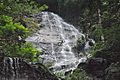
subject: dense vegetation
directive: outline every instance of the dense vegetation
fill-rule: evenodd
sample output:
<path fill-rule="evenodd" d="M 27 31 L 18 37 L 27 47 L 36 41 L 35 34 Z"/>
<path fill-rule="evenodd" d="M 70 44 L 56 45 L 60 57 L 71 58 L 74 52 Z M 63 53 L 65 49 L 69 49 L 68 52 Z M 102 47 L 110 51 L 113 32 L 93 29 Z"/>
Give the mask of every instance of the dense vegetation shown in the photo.
<path fill-rule="evenodd" d="M 49 11 L 52 11 L 60 15 L 68 22 L 69 22 L 73 24 L 81 31 L 85 34 L 86 34 L 86 37 L 94 39 L 96 42 L 95 46 L 94 46 L 90 52 L 90 54 L 93 56 L 90 58 L 100 59 L 104 59 L 107 61 L 105 69 L 103 71 L 103 76 L 99 77 L 100 78 L 103 80 L 119 80 L 120 78 L 120 68 L 120 28 L 120 0 L 49 0 L 49 2 L 46 1 L 48 0 L 43 0 L 40 2 L 45 3 L 45 1 L 50 8 Z M 81 73 L 76 72 L 71 75 L 67 77 L 68 80 L 88 80 L 92 78 L 86 79 L 88 78 L 84 79 L 85 75 L 83 75 L 84 76 L 83 79 L 78 78 L 81 76 L 82 76 Z M 96 65 L 94 65 L 88 70 L 92 72 L 91 73 L 85 70 L 86 74 L 93 77 L 94 78 L 98 77 L 97 74 L 101 72 L 95 72 L 93 70 L 94 67 L 96 70 L 96 71 L 100 71 L 98 70 Z M 98 65 L 102 67 L 104 66 L 102 65 Z M 52 4 L 56 4 L 53 6 L 52 5 Z M 54 8 L 55 5 L 56 8 Z M 58 8 L 57 10 L 55 9 Z M 78 74 L 77 76 L 75 75 Z M 88 64 L 90 63 L 86 63 Z M 91 65 L 87 65 L 89 66 Z M 94 74 L 96 73 L 96 75 Z M 86 77 L 88 77 L 87 75 Z"/>
<path fill-rule="evenodd" d="M 31 26 L 33 31 L 33 29 L 35 29 L 35 22 L 33 21 L 36 21 L 29 16 L 36 13 L 37 13 L 43 10 L 49 8 L 45 5 L 41 5 L 36 2 L 38 1 L 30 0 L 1 0 L 0 3 L 0 49 L 1 55 L 3 55 L 9 57 L 19 57 L 24 58 L 30 61 L 35 61 L 36 54 L 37 54 L 41 52 L 37 50 L 32 46 L 33 45 L 25 41 L 25 37 L 26 38 L 30 35 L 31 31 Z M 29 22 L 29 26 L 28 24 Z M 32 27 L 33 25 L 34 27 Z"/>
<path fill-rule="evenodd" d="M 91 48 L 93 49 L 89 52 L 92 56 L 90 59 L 95 58 L 93 59 L 98 59 L 98 58 L 102 59 L 106 61 L 105 65 L 103 64 L 99 66 L 105 68 L 101 70 L 103 71 L 102 72 L 99 77 L 98 74 L 99 68 L 96 68 L 97 66 L 87 67 L 92 65 L 89 64 L 89 59 L 86 65 L 81 66 L 72 73 L 74 74 L 68 74 L 65 78 L 65 80 L 89 80 L 93 79 L 110 80 L 120 80 L 120 19 L 120 0 L 38 0 L 42 5 L 38 4 L 37 0 L 0 0 L 0 56 L 15 57 L 20 57 L 25 59 L 29 61 L 36 61 L 36 54 L 38 54 L 41 52 L 36 49 L 29 43 L 25 41 L 26 37 L 28 37 L 36 27 L 36 23 L 37 21 L 32 18 L 31 19 L 31 15 L 39 12 L 48 8 L 45 4 L 49 6 L 48 10 L 57 13 L 63 17 L 64 17 L 66 21 L 71 23 L 75 25 L 81 31 L 86 35 L 86 38 L 90 38 L 94 39 L 97 43 Z M 93 71 L 95 67 L 96 72 L 92 71 L 92 69 Z"/>
<path fill-rule="evenodd" d="M 120 78 L 120 77 L 117 76 L 120 76 L 119 70 L 120 66 L 120 30 L 120 1 L 118 0 L 113 1 L 113 0 L 77 0 L 62 0 L 64 2 L 59 3 L 60 9 L 60 13 L 64 12 L 63 13 L 62 15 L 66 15 L 66 17 L 65 17 L 68 21 L 73 23 L 75 25 L 79 26 L 86 35 L 86 37 L 94 39 L 97 42 L 90 53 L 92 54 L 92 58 L 99 58 L 107 60 L 108 63 L 106 64 L 108 67 L 104 69 L 104 73 L 100 73 L 105 75 L 102 76 L 102 80 L 119 80 Z M 94 69 L 90 68 L 91 69 L 91 73 L 88 73 L 90 76 L 92 73 L 92 76 L 97 77 L 99 76 L 93 74 L 92 71 Z M 80 74 L 78 77 L 78 80 L 82 80 L 82 79 L 79 79 Z M 98 66 L 92 66 L 92 67 L 96 68 Z M 74 79 L 77 80 L 75 77 Z M 105 72 L 109 71 L 108 72 L 108 73 Z M 69 79 L 72 80 L 74 80 L 73 79 Z M 85 79 L 86 80 L 88 80 L 89 79 Z M 114 70 L 117 69 L 116 71 Z M 97 72 L 95 73 L 98 74 Z M 63 7 L 64 5 L 64 9 Z M 90 66 L 89 64 L 88 66 Z M 102 65 L 101 67 L 103 67 Z M 97 69 L 95 70 L 97 71 Z M 113 69 L 113 73 L 112 71 Z M 87 71 L 85 72 L 87 73 Z M 101 78 L 100 76 L 99 78 Z"/>

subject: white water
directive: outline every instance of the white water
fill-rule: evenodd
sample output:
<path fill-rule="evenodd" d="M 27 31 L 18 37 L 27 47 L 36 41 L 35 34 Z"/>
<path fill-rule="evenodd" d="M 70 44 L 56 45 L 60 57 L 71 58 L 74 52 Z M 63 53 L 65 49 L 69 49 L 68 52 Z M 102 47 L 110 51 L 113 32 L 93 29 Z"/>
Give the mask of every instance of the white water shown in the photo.
<path fill-rule="evenodd" d="M 43 25 L 41 29 L 30 37 L 25 40 L 32 42 L 38 49 L 42 49 L 45 48 L 46 50 L 47 51 L 51 53 L 41 55 L 40 57 L 44 58 L 44 63 L 48 62 L 52 62 L 53 63 L 51 67 L 49 68 L 53 68 L 53 71 L 64 71 L 62 72 L 68 71 L 72 69 L 75 69 L 79 63 L 85 61 L 86 59 L 86 57 L 84 57 L 80 58 L 76 57 L 75 52 L 73 52 L 72 47 L 74 47 L 75 46 L 78 39 L 79 38 L 81 38 L 81 36 L 85 36 L 77 30 L 74 26 L 69 24 L 65 22 L 64 21 L 64 20 L 57 15 L 53 13 L 47 12 L 43 12 L 41 13 L 35 17 L 40 18 L 40 14 L 42 18 L 41 26 L 42 25 Z"/>

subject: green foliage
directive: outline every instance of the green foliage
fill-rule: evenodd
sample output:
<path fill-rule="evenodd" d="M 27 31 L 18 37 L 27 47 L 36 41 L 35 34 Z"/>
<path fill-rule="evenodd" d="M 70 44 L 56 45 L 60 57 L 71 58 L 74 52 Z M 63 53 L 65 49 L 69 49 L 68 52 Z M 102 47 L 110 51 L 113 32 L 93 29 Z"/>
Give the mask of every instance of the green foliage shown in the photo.
<path fill-rule="evenodd" d="M 15 17 L 26 15 L 29 15 L 33 13 L 37 13 L 48 8 L 45 4 L 42 6 L 39 4 L 38 4 L 36 0 L 0 0 L 0 15 L 6 15 L 10 16 Z"/>
<path fill-rule="evenodd" d="M 25 24 L 31 33 L 36 32 L 36 29 L 37 31 L 39 27 L 40 29 L 40 25 L 41 25 L 39 21 L 37 19 L 33 18 L 30 18 L 26 17 L 28 18 L 23 18 L 22 20 L 24 24 Z"/>
<path fill-rule="evenodd" d="M 118 24 L 111 27 L 108 27 L 101 30 L 102 29 L 98 30 L 100 29 L 93 30 L 95 31 L 92 33 L 95 38 L 96 40 L 97 38 L 97 40 L 96 44 L 95 44 L 90 52 L 91 55 L 94 56 L 95 56 L 97 51 L 100 51 L 104 49 L 109 49 L 109 48 L 114 46 L 114 49 L 118 48 L 119 45 L 120 47 L 119 42 L 120 44 L 120 34 L 119 36 L 120 32 L 120 28 Z M 98 39 L 100 39 L 101 33 L 104 34 L 105 42 L 102 42 Z"/>
<path fill-rule="evenodd" d="M 3 15 L 4 16 L 0 16 L 0 48 L 6 56 L 15 57 L 20 57 L 28 59 L 31 61 L 35 61 L 34 59 L 36 54 L 41 52 L 39 52 L 39 51 L 34 48 L 33 47 L 31 44 L 24 41 L 25 39 L 29 34 L 29 30 L 19 23 L 15 23 L 14 24 L 13 19 L 14 18 L 10 17 Z"/>
<path fill-rule="evenodd" d="M 104 29 L 104 31 L 106 43 L 110 46 L 114 45 L 115 43 L 119 45 L 120 41 L 120 25 L 117 24 L 109 28 Z"/>
<path fill-rule="evenodd" d="M 100 41 L 96 43 L 92 48 L 90 52 L 89 52 L 92 57 L 96 55 L 96 52 L 101 50 L 105 48 L 106 48 L 106 44 Z"/>
<path fill-rule="evenodd" d="M 58 77 L 56 78 L 63 79 L 65 78 L 64 72 L 60 71 L 62 72 L 55 72 L 55 75 Z"/>
<path fill-rule="evenodd" d="M 76 69 L 73 73 L 68 75 L 69 76 L 66 76 L 65 80 L 89 80 L 89 79 L 86 73 L 84 73 L 86 72 L 82 70 Z"/>
<path fill-rule="evenodd" d="M 41 4 L 36 1 L 38 0 L 0 0 L 0 15 L 5 15 L 10 16 L 14 18 L 13 21 L 14 22 L 18 22 L 19 23 L 19 22 L 26 27 L 30 28 L 28 29 L 32 31 L 36 28 L 37 24 L 36 26 L 37 22 L 36 24 L 34 19 L 34 21 L 32 20 L 31 22 L 30 17 L 30 15 L 38 13 L 42 11 L 43 10 L 47 9 L 48 7 L 48 6 L 44 4 L 43 5 L 39 5 Z M 31 23 L 29 25 L 25 25 L 28 23 Z M 11 19 L 7 20 L 7 18 L 6 19 L 7 21 L 12 20 Z M 2 24 L 5 22 L 1 22 Z M 19 25 L 19 24 L 15 24 L 18 25 Z"/>
<path fill-rule="evenodd" d="M 86 73 L 85 71 L 79 69 L 75 69 L 72 74 L 70 73 L 69 73 L 65 76 L 63 72 L 56 72 L 55 75 L 61 80 L 61 79 L 64 80 L 89 80 L 89 78 Z"/>
<path fill-rule="evenodd" d="M 36 56 L 40 54 L 40 51 L 33 47 L 32 44 L 26 42 L 25 44 L 21 46 L 20 51 L 19 55 L 20 54 L 22 54 L 22 57 L 29 60 L 29 61 L 36 62 L 37 62 L 37 59 L 40 58 Z"/>
<path fill-rule="evenodd" d="M 66 19 L 68 19 L 68 22 L 72 22 L 72 24 L 74 23 L 75 25 L 80 26 L 81 29 L 82 27 L 83 32 L 89 34 L 89 37 L 95 39 L 96 43 L 93 47 L 90 53 L 91 53 L 92 57 L 99 57 L 105 59 L 109 62 L 113 63 L 120 62 L 120 7 L 120 0 L 57 0 L 59 1 L 60 11 L 58 12 L 62 13 L 63 17 L 65 16 Z M 116 76 L 120 73 L 118 72 L 117 74 L 114 72 L 109 74 L 109 78 L 107 80 L 111 80 L 116 79 Z M 105 37 L 104 38 L 104 41 L 101 41 L 101 36 Z M 114 78 L 110 78 L 113 74 L 114 76 Z M 75 78 L 74 78 L 70 80 L 78 80 Z M 83 80 L 84 79 L 77 79 L 79 80 Z M 118 77 L 117 77 L 118 80 L 120 78 Z M 115 76 L 114 74 L 115 73 Z"/>
<path fill-rule="evenodd" d="M 94 32 L 93 30 L 90 35 L 91 35 L 94 40 L 95 38 L 95 41 L 101 41 L 101 37 L 103 34 L 103 29 L 98 25 L 93 25 L 92 29 L 93 28 L 94 28 Z"/>
<path fill-rule="evenodd" d="M 26 59 L 30 61 L 34 61 L 36 62 L 38 58 L 36 55 L 37 55 L 41 52 L 39 51 L 32 46 L 32 44 L 25 42 L 26 36 L 27 38 L 29 34 L 30 36 L 31 31 L 34 29 L 33 26 L 37 26 L 36 23 L 33 22 L 36 20 L 29 20 L 33 18 L 28 18 L 30 15 L 34 13 L 34 14 L 39 12 L 48 8 L 48 6 L 44 5 L 46 4 L 41 5 L 35 0 L 0 0 L 0 49 L 4 54 L 5 56 L 14 57 L 21 57 Z M 29 24 L 26 23 L 31 23 Z M 10 16 L 12 17 L 9 17 Z"/>
<path fill-rule="evenodd" d="M 24 26 L 19 23 L 15 23 L 14 24 L 13 19 L 14 18 L 10 17 L 3 15 L 4 16 L 0 16 L 0 24 L 1 22 L 0 29 L 0 35 L 3 40 L 3 38 L 8 39 L 13 39 L 17 40 L 20 36 L 22 38 L 26 38 L 27 37 L 29 33 L 28 29 L 24 27 Z"/>

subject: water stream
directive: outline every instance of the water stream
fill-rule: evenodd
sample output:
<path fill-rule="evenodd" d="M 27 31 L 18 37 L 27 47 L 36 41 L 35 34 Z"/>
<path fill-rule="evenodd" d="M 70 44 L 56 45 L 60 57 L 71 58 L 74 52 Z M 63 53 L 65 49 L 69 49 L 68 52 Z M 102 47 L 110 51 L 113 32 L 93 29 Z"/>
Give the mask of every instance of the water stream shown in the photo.
<path fill-rule="evenodd" d="M 41 13 L 34 16 L 38 19 L 42 19 L 41 25 L 42 27 L 35 33 L 31 36 L 26 39 L 26 41 L 32 42 L 36 47 L 37 48 L 43 50 L 45 54 L 40 55 L 43 64 L 51 63 L 53 65 L 49 67 L 54 69 L 52 70 L 54 71 L 61 71 L 65 72 L 76 68 L 79 63 L 86 60 L 86 58 L 85 56 L 81 57 L 79 57 L 75 54 L 78 54 L 74 52 L 73 48 L 76 44 L 77 40 L 83 36 L 85 35 L 81 33 L 74 27 L 74 26 L 67 23 L 60 17 L 56 14 L 49 12 L 41 12 Z"/>

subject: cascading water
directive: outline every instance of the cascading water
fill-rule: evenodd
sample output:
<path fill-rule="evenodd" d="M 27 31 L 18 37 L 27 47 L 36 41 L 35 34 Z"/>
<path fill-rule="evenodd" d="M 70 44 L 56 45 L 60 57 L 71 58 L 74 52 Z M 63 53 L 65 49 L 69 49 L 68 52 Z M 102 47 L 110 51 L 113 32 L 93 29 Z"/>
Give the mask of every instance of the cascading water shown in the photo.
<path fill-rule="evenodd" d="M 75 53 L 72 48 L 75 46 L 78 39 L 79 38 L 81 38 L 81 36 L 85 36 L 77 30 L 74 26 L 69 24 L 65 22 L 64 21 L 64 20 L 57 15 L 53 13 L 49 12 L 41 12 L 40 14 L 33 16 L 39 20 L 42 20 L 40 29 L 35 33 L 31 36 L 26 39 L 26 41 L 32 42 L 36 47 L 37 48 L 45 52 L 43 53 L 45 54 L 41 54 L 40 56 L 42 60 L 43 58 L 43 64 L 47 64 L 50 63 L 53 65 L 49 67 L 54 69 L 52 70 L 55 71 L 64 71 L 62 72 L 68 71 L 72 69 L 75 69 L 77 67 L 78 63 L 83 62 L 81 61 L 86 60 L 86 57 L 84 57 L 80 58 L 75 55 Z"/>

